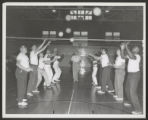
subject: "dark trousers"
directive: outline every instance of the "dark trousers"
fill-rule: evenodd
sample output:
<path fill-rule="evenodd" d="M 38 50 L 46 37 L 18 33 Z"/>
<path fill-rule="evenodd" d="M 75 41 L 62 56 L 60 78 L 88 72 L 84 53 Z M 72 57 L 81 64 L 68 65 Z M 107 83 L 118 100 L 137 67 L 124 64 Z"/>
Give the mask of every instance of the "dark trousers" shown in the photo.
<path fill-rule="evenodd" d="M 115 91 L 116 95 L 120 98 L 123 98 L 123 86 L 125 75 L 125 70 L 123 69 L 118 69 L 118 67 L 115 71 L 115 82 L 114 80 Z"/>
<path fill-rule="evenodd" d="M 111 68 L 107 66 L 107 67 L 102 68 L 101 82 L 101 87 L 102 91 L 106 91 L 106 84 L 108 84 L 108 88 L 109 90 L 113 90 L 113 85 L 111 80 L 110 77 Z"/>
<path fill-rule="evenodd" d="M 74 81 L 78 81 L 79 75 L 80 65 L 77 63 L 73 63 L 73 67 L 72 65 L 73 69 L 73 79 Z"/>
<path fill-rule="evenodd" d="M 136 111 L 141 111 L 141 108 L 137 92 L 138 86 L 140 79 L 140 72 L 135 72 L 137 73 L 128 73 L 127 79 L 125 87 L 125 94 L 127 98 L 127 101 L 131 102 L 133 106 Z"/>
<path fill-rule="evenodd" d="M 27 93 L 30 93 L 36 89 L 37 82 L 38 80 L 38 76 L 37 65 L 30 65 L 31 68 L 33 68 L 33 71 L 30 72 L 28 84 Z"/>
<path fill-rule="evenodd" d="M 15 76 L 16 74 L 17 84 L 17 99 L 20 103 L 22 100 L 23 99 L 24 99 L 26 95 L 27 83 L 27 77 L 28 73 L 25 71 L 18 68 L 16 70 Z"/>
<path fill-rule="evenodd" d="M 102 67 L 100 65 L 98 68 L 98 85 L 101 86 L 101 82 L 102 74 Z"/>

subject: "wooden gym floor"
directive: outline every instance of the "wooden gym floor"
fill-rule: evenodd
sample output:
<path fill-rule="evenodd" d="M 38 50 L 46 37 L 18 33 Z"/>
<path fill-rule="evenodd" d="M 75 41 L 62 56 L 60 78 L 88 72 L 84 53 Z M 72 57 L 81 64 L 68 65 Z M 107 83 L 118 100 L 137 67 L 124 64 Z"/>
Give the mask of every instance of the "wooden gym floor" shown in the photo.
<path fill-rule="evenodd" d="M 73 83 L 71 69 L 67 67 L 63 67 L 62 70 L 61 82 L 57 84 L 50 89 L 48 88 L 44 88 L 41 83 L 39 88 L 40 92 L 39 94 L 35 94 L 33 97 L 29 98 L 28 102 L 29 104 L 27 108 L 21 109 L 17 107 L 16 96 L 16 80 L 13 73 L 11 73 L 15 71 L 11 71 L 7 72 L 6 77 L 7 77 L 6 82 L 6 114 L 130 114 L 132 109 L 133 108 L 125 108 L 122 103 L 115 101 L 112 95 L 107 93 L 103 95 L 100 95 L 96 93 L 96 88 L 91 86 L 91 74 L 90 70 L 85 73 L 87 74 L 81 75 L 80 74 L 79 82 L 77 83 Z M 142 105 L 142 81 L 139 87 L 138 92 L 141 103 Z"/>

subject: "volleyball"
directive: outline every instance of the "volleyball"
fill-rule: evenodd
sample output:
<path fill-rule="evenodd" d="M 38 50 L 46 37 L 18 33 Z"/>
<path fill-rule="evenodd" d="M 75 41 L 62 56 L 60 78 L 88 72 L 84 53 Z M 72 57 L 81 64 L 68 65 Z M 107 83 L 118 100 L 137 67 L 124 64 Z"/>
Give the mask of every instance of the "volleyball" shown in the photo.
<path fill-rule="evenodd" d="M 74 42 L 74 38 L 70 38 L 70 42 Z"/>
<path fill-rule="evenodd" d="M 66 28 L 66 33 L 71 33 L 71 28 Z"/>
<path fill-rule="evenodd" d="M 63 37 L 63 32 L 59 32 L 59 37 Z"/>
<path fill-rule="evenodd" d="M 93 14 L 96 16 L 100 16 L 101 14 L 101 9 L 97 7 L 93 9 Z"/>

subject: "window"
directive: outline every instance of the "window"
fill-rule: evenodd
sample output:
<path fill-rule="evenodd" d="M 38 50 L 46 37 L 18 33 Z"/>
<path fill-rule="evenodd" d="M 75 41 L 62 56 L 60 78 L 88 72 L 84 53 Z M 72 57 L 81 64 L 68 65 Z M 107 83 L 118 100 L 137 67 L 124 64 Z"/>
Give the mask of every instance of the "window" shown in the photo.
<path fill-rule="evenodd" d="M 42 31 L 42 35 L 49 35 L 49 31 Z"/>
<path fill-rule="evenodd" d="M 72 20 L 88 20 L 86 21 L 92 20 L 92 10 L 70 10 L 71 21 Z"/>
<path fill-rule="evenodd" d="M 74 31 L 73 33 L 73 37 L 83 37 L 81 38 L 85 37 L 84 38 L 88 37 L 88 31 Z"/>
<path fill-rule="evenodd" d="M 120 38 L 120 32 L 114 32 L 113 35 L 115 40 L 119 40 Z"/>
<path fill-rule="evenodd" d="M 112 32 L 105 32 L 105 39 L 112 39 Z"/>
<path fill-rule="evenodd" d="M 50 31 L 50 37 L 56 37 L 56 31 Z"/>
<path fill-rule="evenodd" d="M 86 31 L 82 31 L 81 34 L 81 36 L 88 36 L 88 32 Z"/>
<path fill-rule="evenodd" d="M 47 38 L 49 35 L 49 31 L 42 31 L 42 37 Z"/>

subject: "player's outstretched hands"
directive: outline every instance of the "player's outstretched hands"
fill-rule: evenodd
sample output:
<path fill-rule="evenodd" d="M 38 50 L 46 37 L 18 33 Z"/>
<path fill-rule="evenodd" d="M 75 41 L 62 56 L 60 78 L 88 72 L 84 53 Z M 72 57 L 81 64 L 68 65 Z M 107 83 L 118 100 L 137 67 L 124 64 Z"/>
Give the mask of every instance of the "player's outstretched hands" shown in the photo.
<path fill-rule="evenodd" d="M 125 49 L 125 43 L 121 43 L 120 47 L 122 51 L 123 50 Z"/>

